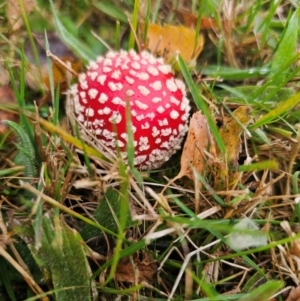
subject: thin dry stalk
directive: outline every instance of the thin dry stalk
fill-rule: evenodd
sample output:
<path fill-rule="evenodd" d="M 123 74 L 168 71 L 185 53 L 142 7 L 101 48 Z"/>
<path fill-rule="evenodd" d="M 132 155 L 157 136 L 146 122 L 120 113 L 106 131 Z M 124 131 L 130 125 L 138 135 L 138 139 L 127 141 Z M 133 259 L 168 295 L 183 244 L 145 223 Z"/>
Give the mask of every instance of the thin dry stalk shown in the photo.
<path fill-rule="evenodd" d="M 28 274 L 18 262 L 13 258 L 11 256 L 3 247 L 3 246 L 0 245 L 0 255 L 6 259 L 22 276 L 26 282 L 35 294 L 39 294 L 43 295 L 45 294 L 44 292 L 35 281 L 32 277 L 32 276 Z M 40 298 L 44 301 L 49 301 L 49 299 L 47 296 L 43 296 Z"/>

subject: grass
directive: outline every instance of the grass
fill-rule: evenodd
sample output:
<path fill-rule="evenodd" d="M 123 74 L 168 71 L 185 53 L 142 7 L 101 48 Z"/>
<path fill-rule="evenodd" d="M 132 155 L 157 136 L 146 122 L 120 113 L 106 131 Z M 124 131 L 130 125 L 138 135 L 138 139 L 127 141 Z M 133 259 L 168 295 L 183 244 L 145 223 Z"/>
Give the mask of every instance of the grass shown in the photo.
<path fill-rule="evenodd" d="M 18 29 L 9 10 L 15 2 L 7 0 L 0 7 L 1 21 L 0 44 L 0 70 L 5 70 L 0 89 L 0 165 L 0 188 L 1 204 L 0 227 L 0 269 L 7 273 L 0 273 L 0 300 L 189 300 L 286 300 L 291 289 L 299 285 L 299 150 L 299 55 L 297 49 L 299 30 L 299 8 L 291 1 L 206 1 L 199 8 L 198 1 L 182 2 L 178 8 L 178 1 L 108 1 L 36 1 L 35 7 L 29 10 L 26 0 L 20 1 L 22 9 L 17 13 L 22 22 Z M 194 65 L 178 56 L 177 64 L 178 74 L 186 82 L 193 111 L 201 110 L 208 122 L 210 131 L 217 146 L 217 156 L 212 166 L 200 173 L 193 169 L 194 179 L 184 177 L 170 182 L 180 171 L 180 151 L 158 170 L 142 172 L 133 166 L 133 149 L 128 146 L 130 169 L 121 160 L 106 158 L 92 140 L 69 127 L 65 105 L 66 89 L 77 79 L 45 54 L 55 46 L 62 54 L 56 55 L 77 74 L 88 61 L 107 51 L 106 46 L 128 49 L 136 43 L 132 29 L 139 28 L 138 20 L 143 19 L 147 27 L 151 22 L 176 24 L 184 22 L 186 14 L 205 38 L 204 49 Z M 234 111 L 238 108 L 250 115 L 246 119 Z M 13 98 L 4 96 L 4 86 L 12 91 Z M 53 31 L 63 42 L 53 39 Z M 37 38 L 39 32 L 44 40 Z"/>

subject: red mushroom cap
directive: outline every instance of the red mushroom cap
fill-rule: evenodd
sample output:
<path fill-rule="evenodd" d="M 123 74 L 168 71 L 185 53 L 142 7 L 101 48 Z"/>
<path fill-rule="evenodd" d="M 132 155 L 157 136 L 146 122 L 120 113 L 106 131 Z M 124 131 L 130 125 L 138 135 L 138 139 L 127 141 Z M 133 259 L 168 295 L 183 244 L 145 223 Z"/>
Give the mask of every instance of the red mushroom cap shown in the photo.
<path fill-rule="evenodd" d="M 126 159 L 126 143 L 128 139 L 126 128 L 126 104 L 129 102 L 135 151 L 135 166 L 144 170 L 158 168 L 178 149 L 187 130 L 187 123 L 190 109 L 189 101 L 186 97 L 185 84 L 180 80 L 175 78 L 170 65 L 164 64 L 162 58 L 157 58 L 145 51 L 138 54 L 132 50 L 116 52 L 109 51 L 105 56 L 99 56 L 95 62 L 90 62 L 86 72 L 79 75 L 79 82 L 72 87 L 70 95 L 73 102 L 75 114 L 79 123 L 87 129 L 93 132 L 102 145 L 116 153 L 116 145 L 121 151 L 122 156 Z"/>

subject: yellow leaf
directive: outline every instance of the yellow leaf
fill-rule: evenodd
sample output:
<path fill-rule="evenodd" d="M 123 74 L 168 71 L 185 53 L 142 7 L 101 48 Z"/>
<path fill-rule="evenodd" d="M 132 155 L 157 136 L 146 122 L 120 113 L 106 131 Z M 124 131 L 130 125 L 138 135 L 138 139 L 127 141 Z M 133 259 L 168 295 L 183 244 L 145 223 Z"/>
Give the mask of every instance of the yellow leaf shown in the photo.
<path fill-rule="evenodd" d="M 149 50 L 153 53 L 164 58 L 166 62 L 170 63 L 175 59 L 177 54 L 180 53 L 184 60 L 184 61 L 188 63 L 197 59 L 201 52 L 203 48 L 204 41 L 203 36 L 199 35 L 198 41 L 195 46 L 196 33 L 194 29 L 187 28 L 182 26 L 177 26 L 165 25 L 162 27 L 156 24 L 149 24 L 147 35 L 147 40 L 146 45 Z"/>
<path fill-rule="evenodd" d="M 225 156 L 219 152 L 219 163 L 216 167 L 217 172 L 215 175 L 215 186 L 219 189 L 232 189 L 236 183 L 240 173 L 234 171 L 229 173 L 228 166 L 237 166 L 238 162 L 241 145 L 241 140 L 240 138 L 245 129 L 244 126 L 247 126 L 250 122 L 252 118 L 250 112 L 250 108 L 246 106 L 240 106 L 233 112 L 233 116 L 229 116 L 225 118 L 223 125 L 219 131 L 226 148 L 226 154 Z"/>
<path fill-rule="evenodd" d="M 247 106 L 239 106 L 233 113 L 234 117 L 230 116 L 226 117 L 224 121 L 223 125 L 220 129 L 220 134 L 222 138 L 226 148 L 227 158 L 227 162 L 234 166 L 236 166 L 238 162 L 239 155 L 241 144 L 240 139 L 241 135 L 244 131 L 244 128 L 240 125 L 246 126 L 249 124 L 252 118 L 250 114 L 250 108 Z"/>

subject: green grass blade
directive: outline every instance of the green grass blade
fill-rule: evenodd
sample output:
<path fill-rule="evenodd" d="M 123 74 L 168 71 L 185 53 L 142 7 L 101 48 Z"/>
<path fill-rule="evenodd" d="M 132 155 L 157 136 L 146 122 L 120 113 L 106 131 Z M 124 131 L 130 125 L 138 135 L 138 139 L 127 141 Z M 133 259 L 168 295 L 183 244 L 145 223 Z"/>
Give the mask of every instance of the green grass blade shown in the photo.
<path fill-rule="evenodd" d="M 213 76 L 215 78 L 219 78 L 227 80 L 235 80 L 240 81 L 244 79 L 246 79 L 259 78 L 264 76 L 270 72 L 270 67 L 266 66 L 249 68 L 250 69 L 239 69 L 231 67 L 221 66 L 211 65 L 209 65 L 200 70 L 202 73 L 209 76 Z"/>
<path fill-rule="evenodd" d="M 54 19 L 55 26 L 57 30 L 58 33 L 64 42 L 72 49 L 82 58 L 87 61 L 88 61 L 92 60 L 95 56 L 95 55 L 91 50 L 90 48 L 77 38 L 75 37 L 69 32 L 68 31 L 60 20 L 60 19 L 56 11 L 52 0 L 49 0 L 50 2 L 52 12 Z"/>
<path fill-rule="evenodd" d="M 223 208 L 226 204 L 225 203 L 217 194 L 213 189 L 207 182 L 203 176 L 198 173 L 197 172 L 197 177 L 199 180 L 204 186 L 207 190 L 207 191 L 211 193 L 211 194 L 218 204 L 222 206 Z"/>
<path fill-rule="evenodd" d="M 189 208 L 177 198 L 172 198 L 172 200 L 184 213 L 192 218 L 197 218 L 197 217 L 194 211 Z"/>
<path fill-rule="evenodd" d="M 55 92 L 54 78 L 53 73 L 53 64 L 51 59 L 48 55 L 47 57 L 48 75 L 49 79 L 51 96 L 53 111 L 54 109 L 53 124 L 56 125 L 58 124 L 59 108 L 59 98 Z M 46 51 L 50 51 L 50 47 L 48 39 L 47 33 L 45 30 L 45 45 Z"/>
<path fill-rule="evenodd" d="M 257 30 L 257 34 L 261 35 L 261 47 L 265 46 L 265 45 L 270 37 L 271 27 L 271 22 L 273 19 L 275 13 L 281 2 L 281 0 L 277 1 L 271 1 L 269 2 L 268 13 L 263 19 L 262 17 L 262 22 L 258 28 Z"/>
<path fill-rule="evenodd" d="M 34 39 L 30 25 L 26 14 L 24 5 L 23 0 L 19 0 L 19 4 L 21 9 L 22 17 L 24 21 L 25 27 L 26 25 L 27 32 L 31 46 L 33 53 L 34 58 L 36 66 L 38 67 L 39 76 L 40 80 L 44 77 L 42 77 L 40 61 L 37 48 L 36 47 Z"/>
<path fill-rule="evenodd" d="M 154 2 L 154 6 L 152 10 L 152 14 L 151 23 L 153 23 L 157 22 L 157 20 L 159 9 L 161 5 L 161 0 L 158 0 Z"/>
<path fill-rule="evenodd" d="M 130 286 L 130 288 L 123 288 L 117 289 L 106 287 L 100 289 L 101 292 L 108 294 L 113 294 L 118 295 L 127 296 L 128 300 L 130 299 L 130 295 L 131 296 L 141 289 L 143 288 L 143 284 L 137 284 L 139 285 Z M 158 301 L 160 300 L 158 299 L 154 299 Z"/>
<path fill-rule="evenodd" d="M 151 0 L 149 0 L 147 4 L 147 9 L 146 16 L 144 22 L 145 20 L 145 26 L 143 34 L 143 42 L 146 44 L 148 30 L 150 22 L 151 8 Z"/>
<path fill-rule="evenodd" d="M 276 52 L 273 58 L 271 69 L 273 73 L 281 69 L 288 67 L 286 65 L 288 61 L 296 59 L 296 49 L 298 41 L 299 22 L 300 12 L 300 8 L 298 8 L 292 15 L 288 22 L 286 29 L 282 37 Z M 286 76 L 285 74 L 282 74 L 272 78 L 273 84 L 276 85 L 280 84 Z"/>
<path fill-rule="evenodd" d="M 121 34 L 120 22 L 118 21 L 116 21 L 116 37 L 115 46 L 115 50 L 118 51 L 120 50 L 120 46 Z"/>
<path fill-rule="evenodd" d="M 129 256 L 145 248 L 146 244 L 145 240 L 142 239 L 138 241 L 130 245 L 130 244 L 123 250 L 119 253 L 119 259 Z M 113 260 L 113 258 L 112 258 L 107 261 L 93 274 L 92 279 L 96 278 L 99 274 L 100 274 L 112 264 Z"/>
<path fill-rule="evenodd" d="M 43 230 L 49 234 L 47 235 L 42 235 L 42 244 L 38 251 L 34 248 L 31 249 L 37 259 L 37 263 L 42 265 L 42 267 L 46 267 L 48 273 L 51 278 L 54 289 L 56 300 L 66 301 L 73 300 L 75 295 L 77 300 L 91 300 L 90 291 L 90 278 L 89 265 L 85 254 L 83 241 L 79 234 L 74 230 L 64 225 L 59 219 L 59 215 L 55 216 L 52 222 L 49 217 L 43 217 Z"/>
<path fill-rule="evenodd" d="M 128 49 L 133 49 L 135 45 L 135 37 L 134 32 L 135 34 L 137 30 L 138 20 L 139 8 L 140 4 L 140 0 L 135 0 L 134 3 L 134 7 L 132 19 L 132 30 L 131 28 L 128 44 Z"/>
<path fill-rule="evenodd" d="M 255 18 L 259 13 L 260 8 L 261 10 L 262 2 L 264 1 L 260 0 L 257 0 L 253 6 L 252 4 L 247 12 L 248 16 L 247 17 L 247 24 L 245 28 L 244 27 L 244 32 L 246 33 L 250 30 L 252 30 L 253 23 L 255 19 Z"/>
<path fill-rule="evenodd" d="M 205 1 L 201 1 L 199 6 L 198 13 L 197 21 L 195 30 L 196 34 L 195 33 L 194 48 L 194 52 L 195 52 L 200 33 L 201 21 L 204 9 Z"/>
<path fill-rule="evenodd" d="M 0 273 L 0 281 L 1 287 L 5 286 L 4 287 L 11 301 L 17 301 L 14 291 L 13 279 L 11 279 L 12 277 L 11 278 L 10 268 L 6 260 L 2 257 L 0 257 L 0 270 L 5 272 Z M 3 289 L 2 287 L 1 291 Z"/>
<path fill-rule="evenodd" d="M 4 61 L 5 66 L 9 74 L 10 80 L 14 93 L 15 96 L 17 100 L 19 114 L 20 116 L 20 125 L 24 128 L 26 132 L 29 136 L 33 144 L 33 138 L 34 136 L 32 128 L 27 117 L 25 116 L 24 111 L 26 107 L 26 104 L 24 96 L 25 90 L 25 84 L 24 86 L 25 78 L 25 60 L 24 53 L 22 52 L 20 53 L 21 57 L 21 76 L 20 80 L 21 82 L 20 91 L 17 86 L 17 82 L 14 77 L 13 73 L 8 63 L 8 61 Z"/>
<path fill-rule="evenodd" d="M 254 290 L 249 294 L 239 300 L 240 301 L 254 301 L 252 300 L 266 301 L 270 299 L 281 287 L 282 289 L 283 284 L 281 281 L 271 280 L 266 283 L 265 283 Z"/>
<path fill-rule="evenodd" d="M 247 165 L 242 165 L 238 166 L 238 171 L 248 172 L 255 171 L 264 170 L 268 169 L 271 170 L 275 170 L 279 168 L 278 163 L 277 161 L 271 160 L 265 160 L 267 161 L 263 161 L 255 163 L 254 163 Z"/>
<path fill-rule="evenodd" d="M 72 135 L 68 133 L 58 126 L 56 126 L 52 123 L 42 118 L 38 118 L 33 114 L 29 113 L 31 112 L 27 112 L 25 113 L 24 113 L 28 118 L 39 123 L 43 128 L 53 134 L 57 134 L 59 136 L 64 140 L 67 142 L 72 144 L 79 149 L 84 151 L 90 156 L 94 156 L 97 158 L 106 162 L 110 162 L 111 160 L 110 159 L 105 157 L 105 155 L 101 153 L 94 148 L 89 146 L 90 145 L 85 144 L 79 139 L 76 138 Z M 16 113 L 17 115 L 17 112 L 14 107 L 12 110 L 0 105 L 0 108 L 6 111 Z"/>
<path fill-rule="evenodd" d="M 121 253 L 123 244 L 126 239 L 125 234 L 125 230 L 128 223 L 128 218 L 130 215 L 129 201 L 130 197 L 129 196 L 129 191 L 130 187 L 129 180 L 127 173 L 127 168 L 121 160 L 120 165 L 120 176 L 122 177 L 122 181 L 120 184 L 120 206 L 118 220 L 118 235 L 115 248 L 112 262 L 110 272 L 106 280 L 106 284 L 107 283 L 114 278 L 119 261 L 121 257 Z"/>
<path fill-rule="evenodd" d="M 15 175 L 14 174 L 24 170 L 24 166 L 14 166 L 14 167 L 6 169 L 0 170 L 0 177 L 4 177 L 9 176 Z"/>
<path fill-rule="evenodd" d="M 123 10 L 112 1 L 110 0 L 103 0 L 99 1 L 94 1 L 92 5 L 97 9 L 107 15 L 119 21 L 126 23 L 128 23 L 127 17 Z"/>
<path fill-rule="evenodd" d="M 296 106 L 300 103 L 300 93 L 297 93 L 297 94 L 278 104 L 276 108 L 272 110 L 262 117 L 252 125 L 249 128 L 252 130 L 264 125 L 269 124 L 276 120 L 276 119 L 280 118 L 290 110 Z"/>

